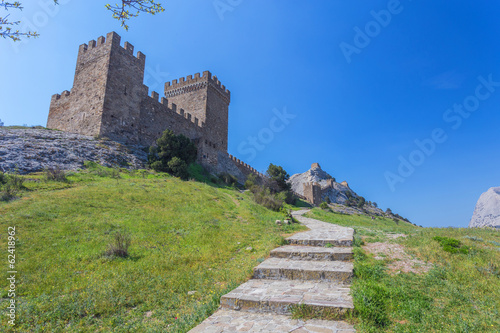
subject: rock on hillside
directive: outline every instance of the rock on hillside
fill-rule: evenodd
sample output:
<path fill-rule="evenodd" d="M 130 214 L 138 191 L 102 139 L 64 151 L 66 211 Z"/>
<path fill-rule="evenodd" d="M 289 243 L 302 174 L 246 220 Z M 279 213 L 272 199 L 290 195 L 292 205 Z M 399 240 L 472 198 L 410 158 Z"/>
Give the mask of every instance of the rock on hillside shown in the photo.
<path fill-rule="evenodd" d="M 357 207 L 356 203 L 363 199 L 352 190 L 346 182 L 337 183 L 332 176 L 322 169 L 318 163 L 313 163 L 311 169 L 303 173 L 294 175 L 290 177 L 289 182 L 293 191 L 299 195 L 304 196 L 304 183 L 318 183 L 321 187 L 321 201 L 326 201 L 327 197 L 329 198 L 331 203 L 329 206 L 333 211 L 345 214 L 360 214 L 374 216 L 383 216 L 391 218 L 403 218 L 390 213 L 385 213 L 380 209 L 373 206 L 367 203 L 361 207 Z M 345 205 L 351 197 L 351 202 L 350 206 Z"/>
<path fill-rule="evenodd" d="M 325 171 L 322 170 L 318 163 L 312 165 L 311 169 L 303 173 L 295 174 L 290 177 L 289 182 L 293 191 L 301 195 L 304 195 L 303 183 L 315 182 L 318 183 L 323 188 L 327 187 L 327 180 L 334 178 Z M 348 199 L 349 194 L 356 198 L 359 197 L 355 192 L 351 190 L 346 182 L 338 183 L 334 181 L 333 186 L 326 190 L 324 197 L 329 196 L 331 203 L 344 204 Z"/>
<path fill-rule="evenodd" d="M 23 129 L 0 128 L 0 171 L 7 172 L 17 172 L 24 174 L 40 171 L 50 168 L 59 168 L 63 170 L 77 170 L 83 168 L 83 161 L 93 161 L 108 167 L 143 168 L 147 160 L 147 153 L 138 146 L 125 146 L 113 141 L 98 139 L 88 136 L 52 130 L 35 128 Z"/>
<path fill-rule="evenodd" d="M 472 217 L 469 224 L 469 228 L 476 227 L 491 227 L 500 228 L 500 187 L 492 187 L 481 195 L 477 203 Z"/>

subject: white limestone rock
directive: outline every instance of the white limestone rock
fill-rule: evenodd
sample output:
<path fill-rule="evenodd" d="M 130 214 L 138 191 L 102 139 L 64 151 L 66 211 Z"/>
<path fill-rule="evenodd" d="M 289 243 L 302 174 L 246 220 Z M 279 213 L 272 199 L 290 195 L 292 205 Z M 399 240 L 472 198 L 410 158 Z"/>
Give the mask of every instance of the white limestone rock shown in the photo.
<path fill-rule="evenodd" d="M 478 227 L 489 227 L 500 228 L 500 187 L 492 187 L 481 195 L 477 203 L 472 217 L 469 224 L 469 228 Z"/>
<path fill-rule="evenodd" d="M 303 183 L 315 182 L 320 184 L 322 188 L 327 187 L 327 180 L 333 178 L 316 163 L 314 163 L 309 171 L 299 174 L 295 174 L 290 177 L 289 182 L 293 191 L 303 196 L 304 194 Z M 338 183 L 333 181 L 333 187 L 326 192 L 323 199 L 326 199 L 327 195 L 332 203 L 344 204 L 348 198 L 348 193 L 349 191 L 354 198 L 359 196 L 349 188 L 347 182 Z"/>

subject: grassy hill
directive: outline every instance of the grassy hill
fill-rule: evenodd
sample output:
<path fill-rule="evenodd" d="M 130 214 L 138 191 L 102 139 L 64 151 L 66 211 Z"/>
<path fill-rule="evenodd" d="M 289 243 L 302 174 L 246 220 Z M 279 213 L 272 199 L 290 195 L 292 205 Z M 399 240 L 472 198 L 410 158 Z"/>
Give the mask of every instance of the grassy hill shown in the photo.
<path fill-rule="evenodd" d="M 185 332 L 205 318 L 217 308 L 220 297 L 249 278 L 252 268 L 265 258 L 270 250 L 283 243 L 284 236 L 305 229 L 298 225 L 278 226 L 273 222 L 284 217 L 253 202 L 251 194 L 228 187 L 191 181 L 185 182 L 169 176 L 145 171 L 127 172 L 90 165 L 88 171 L 70 174 L 68 182 L 45 181 L 43 175 L 26 176 L 20 198 L 6 203 L 0 201 L 0 248 L 7 249 L 7 231 L 9 226 L 16 226 L 17 314 L 17 332 Z M 355 273 L 352 289 L 356 310 L 349 319 L 360 332 L 500 332 L 500 233 L 491 230 L 438 228 L 421 228 L 402 221 L 358 215 L 345 215 L 315 208 L 308 215 L 312 218 L 356 228 Z M 430 271 L 418 273 L 398 273 L 391 266 L 401 261 L 383 253 L 369 254 L 369 245 L 402 247 L 414 265 L 429 265 Z M 128 258 L 114 257 L 106 254 L 117 233 L 130 236 L 131 242 Z M 9 301 L 7 279 L 7 253 L 4 249 L 0 306 L 5 309 Z M 13 331 L 4 317 L 0 322 L 0 331 Z"/>
<path fill-rule="evenodd" d="M 396 223 L 392 220 L 381 218 L 372 219 L 366 216 L 351 216 L 333 213 L 315 208 L 308 216 L 321 220 L 355 228 L 357 232 L 355 254 L 355 278 L 352 285 L 352 291 L 356 312 L 351 319 L 359 332 L 500 332 L 500 232 L 490 229 L 444 228 L 422 228 L 400 221 Z M 405 260 L 395 259 L 383 253 L 378 255 L 381 260 L 375 260 L 376 254 L 368 253 L 363 245 L 380 245 L 381 252 L 388 244 L 397 250 L 400 244 L 411 257 Z M 419 263 L 412 260 L 418 260 L 431 264 L 431 269 L 426 273 L 398 273 L 390 268 L 391 264 L 403 261 L 418 267 Z M 455 243 L 449 239 L 461 242 L 456 248 L 449 245 Z M 443 236 L 448 245 L 441 246 Z M 396 237 L 402 234 L 407 237 Z"/>
<path fill-rule="evenodd" d="M 192 181 L 185 182 L 164 174 L 151 174 L 147 172 L 124 173 L 95 166 L 91 171 L 69 175 L 69 182 L 44 181 L 42 176 L 25 176 L 24 190 L 20 199 L 0 204 L 0 246 L 5 255 L 1 278 L 1 306 L 4 310 L 8 305 L 7 266 L 7 231 L 9 226 L 16 226 L 17 314 L 17 332 L 185 332 L 216 309 L 221 296 L 249 278 L 252 269 L 274 248 L 282 243 L 283 236 L 305 228 L 299 225 L 277 226 L 273 221 L 284 218 L 282 214 L 274 212 L 254 203 L 249 194 L 230 188 L 225 188 Z M 117 231 L 130 237 L 129 258 L 112 257 L 105 254 Z M 3 315 L 0 331 L 8 333 L 11 329 Z"/>

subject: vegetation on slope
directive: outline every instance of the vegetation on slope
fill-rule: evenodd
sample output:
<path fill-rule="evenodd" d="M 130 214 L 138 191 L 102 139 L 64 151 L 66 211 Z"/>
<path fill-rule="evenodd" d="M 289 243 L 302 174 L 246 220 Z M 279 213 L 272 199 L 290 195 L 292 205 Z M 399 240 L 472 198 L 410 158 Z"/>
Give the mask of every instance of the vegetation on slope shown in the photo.
<path fill-rule="evenodd" d="M 282 214 L 268 210 L 251 200 L 251 194 L 230 188 L 190 181 L 186 182 L 162 173 L 151 173 L 144 170 L 131 173 L 90 164 L 90 171 L 67 175 L 67 181 L 48 181 L 44 175 L 23 177 L 25 189 L 20 199 L 0 203 L 0 248 L 7 249 L 7 227 L 16 226 L 17 313 L 16 332 L 51 332 L 74 331 L 111 332 L 185 332 L 205 318 L 217 308 L 220 296 L 248 279 L 252 269 L 274 248 L 283 242 L 283 235 L 304 229 L 298 225 L 277 226 L 273 221 L 284 218 Z M 123 258 L 106 254 L 117 233 L 128 235 L 131 241 L 127 256 Z M 7 281 L 7 253 L 5 253 L 5 264 L 0 277 L 1 297 L 0 306 L 5 309 L 9 301 Z M 0 322 L 0 331 L 7 332 L 12 330 L 5 317 Z"/>
<path fill-rule="evenodd" d="M 500 332 L 500 233 L 490 229 L 419 228 L 407 223 L 381 218 L 372 219 L 366 216 L 351 216 L 323 211 L 316 208 L 308 216 L 321 220 L 355 228 L 358 236 L 355 252 L 355 278 L 352 284 L 352 292 L 356 309 L 351 319 L 359 332 Z M 429 272 L 420 274 L 391 272 L 388 268 L 393 259 L 376 260 L 373 255 L 363 251 L 362 242 L 378 242 L 397 243 L 406 247 L 406 252 L 415 258 L 431 263 L 433 267 Z M 469 251 L 450 251 L 443 245 L 443 238 L 446 245 L 454 244 L 454 248 L 465 248 Z M 402 233 L 409 236 L 396 238 L 390 237 Z"/>

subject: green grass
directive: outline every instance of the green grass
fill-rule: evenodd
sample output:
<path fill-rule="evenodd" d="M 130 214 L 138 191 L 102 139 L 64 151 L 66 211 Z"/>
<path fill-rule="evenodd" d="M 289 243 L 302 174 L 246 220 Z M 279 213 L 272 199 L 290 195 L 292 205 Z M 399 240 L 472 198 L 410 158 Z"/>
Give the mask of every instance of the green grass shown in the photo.
<path fill-rule="evenodd" d="M 4 268 L 1 274 L 0 305 L 4 310 L 8 304 L 7 267 L 7 231 L 9 226 L 16 226 L 17 324 L 14 331 L 8 324 L 5 315 L 0 320 L 0 332 L 186 332 L 217 309 L 220 297 L 250 277 L 251 271 L 274 248 L 283 242 L 283 236 L 305 228 L 298 225 L 277 226 L 273 221 L 283 218 L 282 214 L 270 211 L 254 203 L 249 194 L 234 190 L 191 181 L 185 182 L 167 175 L 147 172 L 117 172 L 92 166 L 90 171 L 68 175 L 69 182 L 48 182 L 43 180 L 43 175 L 25 177 L 26 190 L 19 194 L 20 198 L 0 205 L 0 248 L 5 250 Z M 115 258 L 104 255 L 117 230 L 129 234 L 132 241 L 127 258 Z M 197 293 L 188 295 L 189 290 Z"/>
<path fill-rule="evenodd" d="M 420 228 L 410 223 L 400 220 L 397 223 L 391 219 L 382 217 L 374 217 L 373 220 L 370 216 L 362 215 L 349 215 L 316 208 L 305 215 L 309 217 L 343 226 L 354 228 L 358 236 L 363 236 L 367 242 L 382 241 L 387 238 L 386 234 L 411 234 L 416 232 L 422 228 Z"/>
<path fill-rule="evenodd" d="M 489 229 L 420 228 L 401 222 L 397 225 L 392 220 L 384 219 L 372 220 L 368 217 L 337 214 L 314 209 L 309 216 L 353 228 L 362 232 L 365 241 L 375 237 L 380 241 L 396 242 L 405 246 L 408 253 L 416 258 L 432 263 L 434 267 L 427 273 L 419 275 L 407 272 L 391 276 L 387 270 L 388 260 L 375 260 L 371 254 L 367 254 L 359 247 L 355 248 L 355 277 L 351 287 L 355 308 L 351 321 L 359 332 L 500 332 L 500 249 L 495 245 L 500 243 L 500 232 Z M 468 254 L 455 251 L 449 252 L 435 239 L 443 241 L 449 246 L 466 247 Z M 384 235 L 388 233 L 404 233 L 410 236 L 390 240 Z"/>

